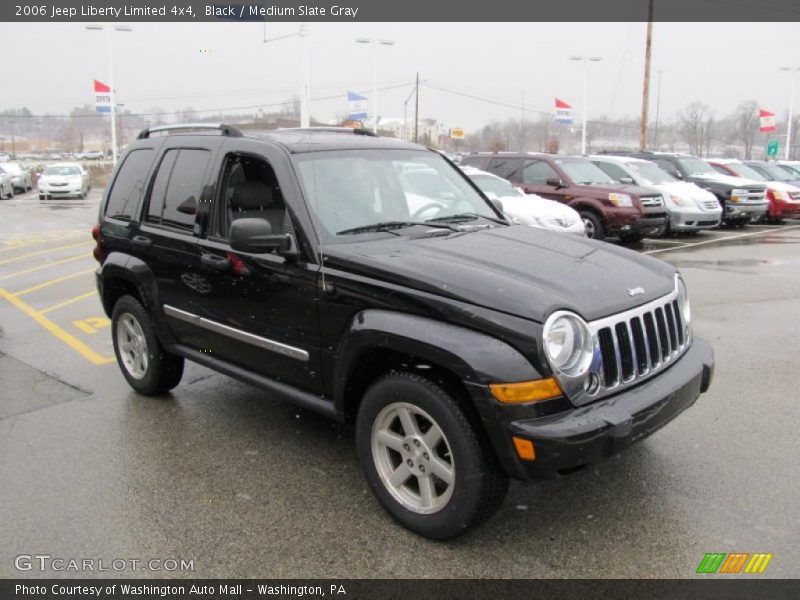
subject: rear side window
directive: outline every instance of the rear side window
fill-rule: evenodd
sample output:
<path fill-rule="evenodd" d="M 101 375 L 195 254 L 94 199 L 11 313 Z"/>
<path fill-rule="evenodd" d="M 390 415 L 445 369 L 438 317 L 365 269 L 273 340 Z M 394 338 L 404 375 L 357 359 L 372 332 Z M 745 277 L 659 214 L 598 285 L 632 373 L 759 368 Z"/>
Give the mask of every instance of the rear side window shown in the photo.
<path fill-rule="evenodd" d="M 547 179 L 559 179 L 558 173 L 547 163 L 539 160 L 540 161 L 526 161 L 523 176 L 523 182 L 529 184 L 547 185 Z"/>
<path fill-rule="evenodd" d="M 146 180 L 153 157 L 153 149 L 138 149 L 130 152 L 126 157 L 118 172 L 108 198 L 106 209 L 106 216 L 119 219 L 130 220 L 135 218 L 143 191 L 146 185 Z"/>
<path fill-rule="evenodd" d="M 493 158 L 489 164 L 487 170 L 505 179 L 516 182 L 520 181 L 520 178 L 523 162 L 521 158 Z"/>
<path fill-rule="evenodd" d="M 148 222 L 171 227 L 191 230 L 194 224 L 205 176 L 211 153 L 207 150 L 197 149 L 171 149 L 166 152 L 161 162 L 153 184 L 147 216 Z"/>

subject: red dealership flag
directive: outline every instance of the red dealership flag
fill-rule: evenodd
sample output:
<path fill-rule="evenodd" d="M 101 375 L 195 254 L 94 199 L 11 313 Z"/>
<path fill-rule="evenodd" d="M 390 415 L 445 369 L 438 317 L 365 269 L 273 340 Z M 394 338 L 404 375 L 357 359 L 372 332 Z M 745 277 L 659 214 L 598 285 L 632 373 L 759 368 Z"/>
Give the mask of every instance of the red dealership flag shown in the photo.
<path fill-rule="evenodd" d="M 110 93 L 110 90 L 111 91 L 109 86 L 97 80 L 94 80 L 94 89 L 95 93 Z"/>
<path fill-rule="evenodd" d="M 560 108 L 565 109 L 570 109 L 571 105 L 558 98 L 555 98 L 555 105 L 558 110 Z"/>
<path fill-rule="evenodd" d="M 760 132 L 770 132 L 776 130 L 775 119 L 775 114 L 764 109 L 760 109 L 759 113 L 760 123 Z"/>

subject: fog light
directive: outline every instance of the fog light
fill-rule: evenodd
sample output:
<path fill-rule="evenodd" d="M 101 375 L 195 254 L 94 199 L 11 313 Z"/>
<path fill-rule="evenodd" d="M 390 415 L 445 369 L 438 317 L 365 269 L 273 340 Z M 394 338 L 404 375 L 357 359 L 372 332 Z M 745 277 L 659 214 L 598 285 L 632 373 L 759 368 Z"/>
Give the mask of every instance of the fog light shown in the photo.
<path fill-rule="evenodd" d="M 534 446 L 532 441 L 512 436 L 512 439 L 517 453 L 520 459 L 528 461 L 534 461 L 536 457 Z"/>

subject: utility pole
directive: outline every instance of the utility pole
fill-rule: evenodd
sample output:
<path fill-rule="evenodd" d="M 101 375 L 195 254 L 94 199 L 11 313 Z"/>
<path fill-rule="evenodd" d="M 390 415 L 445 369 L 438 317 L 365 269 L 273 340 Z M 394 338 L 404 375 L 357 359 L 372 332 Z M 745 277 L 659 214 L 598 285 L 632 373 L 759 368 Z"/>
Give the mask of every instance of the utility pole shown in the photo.
<path fill-rule="evenodd" d="M 797 75 L 800 70 L 800 66 L 794 66 L 792 67 L 781 67 L 780 71 L 790 71 L 792 74 L 792 81 L 789 105 L 785 151 L 785 159 L 789 161 L 791 154 L 793 110 Z"/>
<path fill-rule="evenodd" d="M 645 54 L 645 64 L 643 88 L 642 110 L 641 123 L 640 150 L 643 151 L 647 149 L 648 141 L 649 95 L 652 42 L 653 16 L 654 8 L 654 0 L 648 0 L 648 17 L 647 32 Z"/>
<path fill-rule="evenodd" d="M 655 125 L 654 146 L 654 150 L 658 150 L 659 144 L 660 143 L 659 136 L 659 122 L 660 110 L 661 88 L 661 82 L 663 73 L 663 69 L 658 69 L 658 82 L 657 101 L 656 110 Z"/>
<path fill-rule="evenodd" d="M 415 115 L 414 138 L 414 143 L 418 143 L 418 136 L 419 114 L 419 74 L 417 71 L 416 76 L 416 83 L 415 106 Z"/>
<path fill-rule="evenodd" d="M 295 33 L 286 34 L 270 38 L 266 37 L 266 24 L 265 22 L 263 33 L 263 43 L 268 43 L 288 38 L 299 37 L 301 40 L 301 45 L 302 63 L 301 67 L 303 80 L 301 85 L 300 102 L 300 128 L 308 128 L 310 124 L 310 46 L 310 32 L 309 25 L 305 23 L 301 23 Z"/>

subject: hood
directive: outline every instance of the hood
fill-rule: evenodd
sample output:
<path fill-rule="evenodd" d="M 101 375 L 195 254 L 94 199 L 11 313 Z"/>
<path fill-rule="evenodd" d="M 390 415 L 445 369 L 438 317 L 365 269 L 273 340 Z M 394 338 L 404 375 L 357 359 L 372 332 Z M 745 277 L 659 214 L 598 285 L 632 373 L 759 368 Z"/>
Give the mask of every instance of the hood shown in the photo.
<path fill-rule="evenodd" d="M 786 182 L 770 181 L 765 183 L 769 189 L 795 194 L 800 193 L 800 187 Z"/>
<path fill-rule="evenodd" d="M 717 173 L 707 173 L 709 174 L 694 175 L 691 179 L 706 181 L 711 181 L 729 185 L 733 187 L 740 186 L 754 186 L 762 188 L 766 185 L 763 183 L 755 180 Z"/>
<path fill-rule="evenodd" d="M 605 195 L 609 193 L 619 193 L 626 194 L 635 197 L 658 195 L 653 189 L 629 184 L 599 184 L 577 185 L 576 183 L 575 187 L 585 190 L 590 194 L 596 193 L 599 195 Z"/>
<path fill-rule="evenodd" d="M 355 243 L 329 245 L 325 247 L 325 266 L 343 271 L 541 322 L 555 309 L 571 310 L 592 321 L 651 301 L 674 290 L 674 267 L 656 259 L 602 242 L 524 226 L 494 228 L 467 233 L 456 233 L 446 236 L 398 237 Z M 628 288 L 644 288 L 644 294 L 630 297 Z"/>
<path fill-rule="evenodd" d="M 502 202 L 504 211 L 514 215 L 531 215 L 541 218 L 564 218 L 577 221 L 580 220 L 580 216 L 575 210 L 568 206 L 557 201 L 546 199 L 534 194 L 529 194 L 524 196 L 506 196 L 498 199 Z"/>
<path fill-rule="evenodd" d="M 693 183 L 684 181 L 678 181 L 655 185 L 653 187 L 665 194 L 670 195 L 674 195 L 683 198 L 690 198 L 701 201 L 710 200 L 716 201 L 716 196 L 712 193 L 704 189 Z"/>

